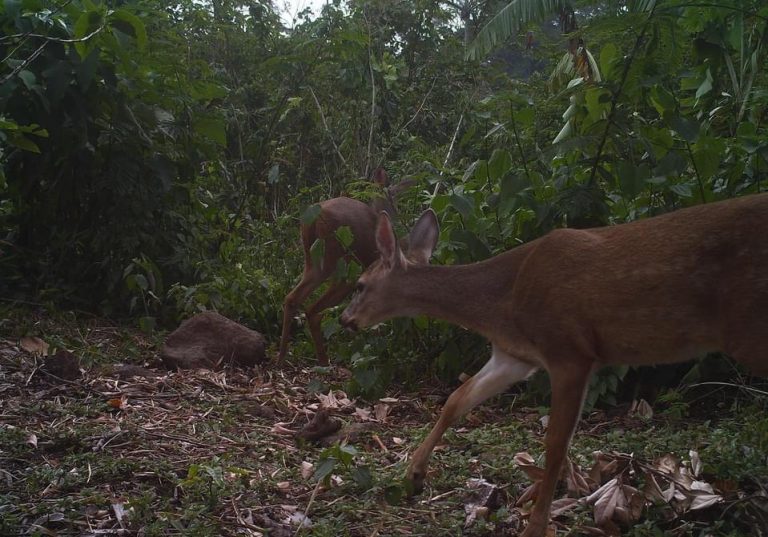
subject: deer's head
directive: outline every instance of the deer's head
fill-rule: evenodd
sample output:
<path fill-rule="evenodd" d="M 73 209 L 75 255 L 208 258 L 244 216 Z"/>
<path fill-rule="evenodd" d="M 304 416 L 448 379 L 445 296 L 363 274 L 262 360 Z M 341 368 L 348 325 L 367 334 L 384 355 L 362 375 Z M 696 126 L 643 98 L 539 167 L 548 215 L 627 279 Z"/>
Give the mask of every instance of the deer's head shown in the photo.
<path fill-rule="evenodd" d="M 408 270 L 418 266 L 427 264 L 437 243 L 439 232 L 439 227 L 435 213 L 430 209 L 423 213 L 412 229 L 407 239 L 407 251 L 403 251 L 397 241 L 389 215 L 385 212 L 381 212 L 378 219 L 375 237 L 380 257 L 359 278 L 355 287 L 355 293 L 352 300 L 341 316 L 342 325 L 353 330 L 373 325 L 396 316 L 408 315 L 407 291 L 403 277 Z"/>

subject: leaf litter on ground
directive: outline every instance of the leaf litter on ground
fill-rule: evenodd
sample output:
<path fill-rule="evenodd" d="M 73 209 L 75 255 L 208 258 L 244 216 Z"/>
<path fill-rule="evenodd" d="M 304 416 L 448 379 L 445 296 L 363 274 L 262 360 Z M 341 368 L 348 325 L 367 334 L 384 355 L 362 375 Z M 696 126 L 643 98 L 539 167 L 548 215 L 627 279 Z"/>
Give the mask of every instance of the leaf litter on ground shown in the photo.
<path fill-rule="evenodd" d="M 156 368 L 156 344 L 130 333 L 141 353 L 127 367 L 106 363 L 85 367 L 87 349 L 68 349 L 80 360 L 83 377 L 71 382 L 40 374 L 37 359 L 49 351 L 45 336 L 0 340 L 0 514 L 2 531 L 74 532 L 85 536 L 122 531 L 166 534 L 194 529 L 213 535 L 293 535 L 337 527 L 346 535 L 369 535 L 373 525 L 381 535 L 450 535 L 460 526 L 465 535 L 513 535 L 524 527 L 543 472 L 535 455 L 513 449 L 501 434 L 492 447 L 507 450 L 518 471 L 495 483 L 487 464 L 473 457 L 470 478 L 455 474 L 461 450 L 439 447 L 432 464 L 433 487 L 424 494 L 430 501 L 406 502 L 398 492 L 394 506 L 385 502 L 403 473 L 409 456 L 435 418 L 440 405 L 426 406 L 424 394 L 395 392 L 372 403 L 349 396 L 341 387 L 317 394 L 306 389 L 318 373 L 309 367 L 275 369 L 269 364 L 251 371 L 166 371 Z M 586 535 L 616 535 L 656 511 L 664 528 L 682 527 L 699 512 L 713 512 L 713 520 L 736 502 L 751 502 L 754 520 L 768 520 L 768 496 L 764 489 L 746 492 L 731 480 L 714 480 L 704 475 L 705 462 L 693 448 L 685 458 L 668 454 L 650 460 L 631 453 L 594 451 L 592 464 L 584 469 L 570 460 L 563 472 L 563 488 L 554 504 L 551 532 L 577 524 Z M 460 443 L 478 431 L 512 426 L 525 428 L 527 435 L 541 438 L 545 424 L 533 410 L 489 407 L 477 408 L 459 429 L 447 435 L 442 445 Z M 350 443 L 350 466 L 332 466 L 328 480 L 316 480 L 324 441 L 342 447 Z M 96 346 L 116 363 L 125 331 L 103 326 L 94 328 L 87 347 Z M 354 471 L 363 466 L 371 469 L 367 491 L 356 488 Z M 342 387 L 349 373 L 329 370 L 323 382 Z M 653 413 L 647 404 L 634 405 L 636 414 L 647 421 Z M 590 511 L 590 524 L 575 513 Z"/>

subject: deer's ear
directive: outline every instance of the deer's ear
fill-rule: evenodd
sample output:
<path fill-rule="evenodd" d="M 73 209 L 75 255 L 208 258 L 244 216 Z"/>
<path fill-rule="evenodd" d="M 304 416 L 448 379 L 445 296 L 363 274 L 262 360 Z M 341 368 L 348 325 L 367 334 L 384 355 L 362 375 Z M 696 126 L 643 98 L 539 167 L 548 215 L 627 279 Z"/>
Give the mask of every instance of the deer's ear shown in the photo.
<path fill-rule="evenodd" d="M 389 217 L 386 211 L 381 211 L 378 220 L 376 231 L 376 241 L 377 247 L 384 265 L 388 269 L 393 267 L 399 255 L 399 250 L 393 228 Z"/>
<path fill-rule="evenodd" d="M 421 216 L 414 226 L 409 235 L 408 245 L 408 256 L 413 262 L 421 264 L 427 264 L 433 252 L 438 240 L 439 234 L 439 226 L 435 212 L 431 209 L 427 209 Z"/>
<path fill-rule="evenodd" d="M 389 184 L 389 177 L 387 173 L 383 167 L 378 167 L 373 173 L 372 180 L 377 184 L 383 187 L 387 187 Z"/>

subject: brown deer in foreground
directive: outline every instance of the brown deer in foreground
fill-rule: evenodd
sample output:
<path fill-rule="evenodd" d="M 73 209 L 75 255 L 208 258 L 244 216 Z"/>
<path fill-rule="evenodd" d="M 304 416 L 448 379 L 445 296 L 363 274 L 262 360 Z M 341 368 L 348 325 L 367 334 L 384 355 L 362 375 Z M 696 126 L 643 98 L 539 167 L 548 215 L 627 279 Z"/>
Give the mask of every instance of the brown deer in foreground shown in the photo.
<path fill-rule="evenodd" d="M 309 295 L 334 274 L 339 260 L 353 261 L 365 268 L 378 258 L 374 234 L 377 216 L 381 210 L 394 211 L 394 199 L 411 185 L 413 181 L 403 181 L 389 188 L 389 179 L 385 169 L 379 168 L 374 172 L 372 180 L 384 189 L 384 196 L 374 199 L 370 205 L 347 197 L 338 197 L 321 202 L 319 215 L 313 222 L 301 225 L 301 237 L 304 253 L 304 267 L 301 282 L 284 298 L 282 331 L 277 363 L 282 363 L 287 353 L 292 320 Z M 306 308 L 306 315 L 318 362 L 322 365 L 329 364 L 321 328 L 323 311 L 338 304 L 351 293 L 355 282 L 332 279 L 328 289 L 312 304 Z M 336 239 L 336 231 L 343 226 L 348 226 L 354 239 L 348 249 Z M 313 261 L 310 251 L 316 240 L 322 240 L 324 244 L 323 259 Z"/>
<path fill-rule="evenodd" d="M 342 315 L 341 323 L 351 328 L 366 327 L 396 316 L 430 315 L 471 329 L 490 339 L 492 356 L 483 368 L 449 397 L 434 428 L 413 455 L 407 475 L 418 491 L 423 485 L 430 455 L 447 428 L 475 406 L 543 367 L 549 374 L 552 391 L 551 411 L 546 438 L 546 469 L 524 537 L 542 537 L 546 531 L 555 489 L 581 409 L 588 381 L 595 368 L 611 364 L 644 365 L 685 361 L 708 351 L 724 351 L 755 374 L 768 376 L 768 215 L 768 193 L 685 209 L 632 223 L 585 230 L 561 229 L 490 259 L 469 265 L 431 266 L 427 264 L 440 234 L 436 217 L 430 209 L 422 215 L 409 235 L 410 250 L 401 253 L 386 212 L 380 215 L 375 235 L 381 258 L 364 272 L 357 284 L 356 295 Z"/>

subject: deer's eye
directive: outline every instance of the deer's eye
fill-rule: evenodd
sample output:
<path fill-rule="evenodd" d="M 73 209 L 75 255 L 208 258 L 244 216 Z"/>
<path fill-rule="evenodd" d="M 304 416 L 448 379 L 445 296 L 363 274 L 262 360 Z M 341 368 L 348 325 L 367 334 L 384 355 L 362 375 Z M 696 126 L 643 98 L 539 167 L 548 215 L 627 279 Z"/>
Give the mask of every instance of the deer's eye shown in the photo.
<path fill-rule="evenodd" d="M 361 293 L 363 292 L 365 288 L 365 284 L 361 283 L 362 282 L 358 282 L 356 283 L 354 291 L 357 293 Z"/>

